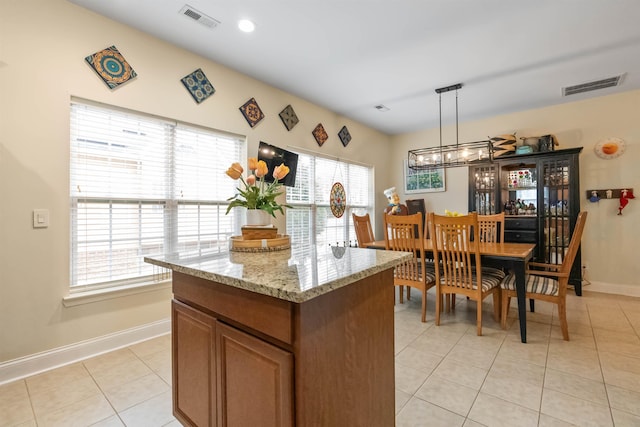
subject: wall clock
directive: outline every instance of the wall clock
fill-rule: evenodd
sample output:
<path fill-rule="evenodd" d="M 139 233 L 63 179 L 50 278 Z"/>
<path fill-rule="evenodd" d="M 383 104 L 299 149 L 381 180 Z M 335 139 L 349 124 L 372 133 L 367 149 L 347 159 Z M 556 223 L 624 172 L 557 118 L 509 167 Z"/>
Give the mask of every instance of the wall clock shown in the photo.
<path fill-rule="evenodd" d="M 612 159 L 616 158 L 620 156 L 624 153 L 625 147 L 625 143 L 623 139 L 617 138 L 607 138 L 600 141 L 596 144 L 594 149 L 597 156 L 603 159 Z"/>

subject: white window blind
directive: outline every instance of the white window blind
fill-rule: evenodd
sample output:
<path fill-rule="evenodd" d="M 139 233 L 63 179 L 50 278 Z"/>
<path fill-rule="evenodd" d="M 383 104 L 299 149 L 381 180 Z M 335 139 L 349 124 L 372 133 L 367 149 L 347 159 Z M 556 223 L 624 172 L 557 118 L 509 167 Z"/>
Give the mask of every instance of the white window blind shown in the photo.
<path fill-rule="evenodd" d="M 373 177 L 373 168 L 306 154 L 299 154 L 296 182 L 296 187 L 287 189 L 287 203 L 295 207 L 287 211 L 287 232 L 291 237 L 292 241 L 309 241 L 321 244 L 342 245 L 346 242 L 355 243 L 356 239 L 351 216 L 353 211 L 362 216 L 366 213 L 373 215 L 374 202 Z M 345 189 L 347 197 L 347 208 L 341 218 L 334 218 L 330 208 L 330 191 L 335 181 L 341 182 Z"/>
<path fill-rule="evenodd" d="M 245 149 L 244 140 L 234 135 L 174 122 L 156 117 L 74 100 L 71 105 L 70 178 L 71 214 L 71 290 L 151 281 L 153 267 L 143 261 L 143 257 L 176 252 L 197 255 L 215 254 L 227 250 L 229 238 L 237 226 L 235 215 L 225 216 L 228 196 L 234 193 L 234 181 L 226 178 L 224 172 L 229 165 L 244 158 Z"/>

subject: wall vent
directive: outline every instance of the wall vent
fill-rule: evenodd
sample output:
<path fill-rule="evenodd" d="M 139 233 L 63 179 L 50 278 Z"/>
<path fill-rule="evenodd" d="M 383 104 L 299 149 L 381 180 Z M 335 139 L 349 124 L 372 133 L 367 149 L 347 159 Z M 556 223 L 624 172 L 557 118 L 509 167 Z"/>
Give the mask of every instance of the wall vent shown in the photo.
<path fill-rule="evenodd" d="M 218 26 L 221 22 L 203 13 L 188 5 L 185 5 L 180 11 L 180 13 L 209 28 L 212 29 Z"/>
<path fill-rule="evenodd" d="M 563 96 L 567 96 L 582 93 L 616 86 L 620 85 L 624 74 L 621 75 L 585 83 L 566 87 L 562 89 Z"/>

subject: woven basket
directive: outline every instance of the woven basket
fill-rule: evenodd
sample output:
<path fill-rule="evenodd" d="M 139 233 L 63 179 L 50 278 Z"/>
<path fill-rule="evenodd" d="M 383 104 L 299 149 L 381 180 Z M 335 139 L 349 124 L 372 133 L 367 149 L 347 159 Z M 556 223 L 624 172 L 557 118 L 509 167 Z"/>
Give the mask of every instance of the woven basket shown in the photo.
<path fill-rule="evenodd" d="M 241 236 L 231 236 L 231 245 L 230 250 L 240 252 L 264 252 L 284 250 L 290 248 L 290 237 L 287 235 L 276 235 L 276 237 L 271 239 L 245 239 Z"/>

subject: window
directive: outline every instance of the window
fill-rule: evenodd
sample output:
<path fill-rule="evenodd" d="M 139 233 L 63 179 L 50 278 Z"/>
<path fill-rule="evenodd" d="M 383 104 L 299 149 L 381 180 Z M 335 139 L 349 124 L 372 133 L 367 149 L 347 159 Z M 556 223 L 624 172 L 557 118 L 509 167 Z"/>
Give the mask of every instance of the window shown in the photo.
<path fill-rule="evenodd" d="M 351 216 L 352 212 L 361 215 L 368 213 L 373 216 L 374 199 L 373 194 L 373 168 L 305 154 L 299 154 L 296 181 L 296 187 L 287 189 L 287 203 L 295 208 L 287 210 L 287 232 L 291 237 L 292 241 L 314 241 L 318 244 L 355 244 L 356 239 Z M 335 218 L 331 212 L 330 205 L 330 191 L 335 181 L 341 182 L 345 189 L 347 197 L 347 209 L 341 218 Z"/>
<path fill-rule="evenodd" d="M 235 185 L 224 173 L 229 164 L 245 158 L 245 141 L 241 137 L 129 111 L 73 100 L 71 106 L 70 196 L 71 200 L 71 290 L 75 291 L 152 281 L 153 266 L 144 262 L 142 257 L 179 252 L 186 255 L 213 255 L 228 251 L 228 239 L 239 230 L 238 217 L 233 214 L 225 215 L 228 196 L 234 193 Z"/>

